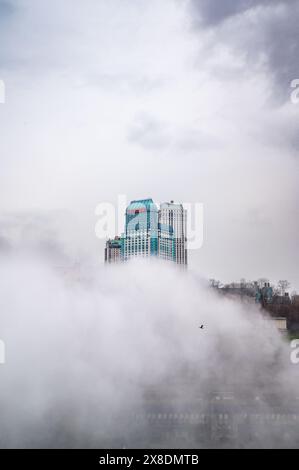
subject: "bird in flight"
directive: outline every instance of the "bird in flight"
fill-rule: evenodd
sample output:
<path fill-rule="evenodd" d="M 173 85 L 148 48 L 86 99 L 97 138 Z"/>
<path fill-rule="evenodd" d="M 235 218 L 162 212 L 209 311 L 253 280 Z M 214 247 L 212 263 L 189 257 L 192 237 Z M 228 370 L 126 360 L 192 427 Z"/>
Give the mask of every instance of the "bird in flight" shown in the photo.
<path fill-rule="evenodd" d="M 200 329 L 203 329 L 204 327 L 204 325 L 199 326 Z"/>

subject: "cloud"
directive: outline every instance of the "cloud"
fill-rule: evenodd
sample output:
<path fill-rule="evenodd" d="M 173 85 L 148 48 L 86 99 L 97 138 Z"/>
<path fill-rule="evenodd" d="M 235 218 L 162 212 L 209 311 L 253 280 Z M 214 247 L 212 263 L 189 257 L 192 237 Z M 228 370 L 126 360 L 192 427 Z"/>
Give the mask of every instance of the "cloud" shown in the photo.
<path fill-rule="evenodd" d="M 0 0 L 0 21 L 2 21 L 6 19 L 12 15 L 15 10 L 13 2 L 8 0 Z"/>
<path fill-rule="evenodd" d="M 103 244 L 94 235 L 94 209 L 102 201 L 116 202 L 119 194 L 126 194 L 128 200 L 149 195 L 160 201 L 172 198 L 186 202 L 198 202 L 204 204 L 206 237 L 202 249 L 190 253 L 190 265 L 201 267 L 207 276 L 220 278 L 226 281 L 242 277 L 257 278 L 263 271 L 271 279 L 287 278 L 298 287 L 297 221 L 295 205 L 298 197 L 298 141 L 296 130 L 299 108 L 288 100 L 292 89 L 279 77 L 293 74 L 298 60 L 291 60 L 296 52 L 296 33 L 293 29 L 298 7 L 295 2 L 253 4 L 218 2 L 217 11 L 215 2 L 193 2 L 193 8 L 185 8 L 186 3 L 171 0 L 99 2 L 92 0 L 86 2 L 53 0 L 49 6 L 32 0 L 12 2 L 13 12 L 5 17 L 5 27 L 0 28 L 1 72 L 7 88 L 7 103 L 0 107 L 1 142 L 0 213 L 39 213 L 64 209 L 75 214 L 76 226 L 73 233 L 59 217 L 56 226 L 60 225 L 73 251 L 87 251 L 91 259 L 103 261 Z M 259 243 L 251 243 L 256 232 L 248 213 L 267 214 L 268 223 L 258 227 Z M 218 20 L 204 16 L 204 8 L 211 9 L 210 17 L 220 15 Z M 289 36 L 287 45 L 284 38 L 275 39 L 286 32 Z M 270 258 L 265 258 L 265 244 Z"/>
<path fill-rule="evenodd" d="M 39 256 L 12 254 L 9 259 L 0 258 L 0 287 L 1 307 L 0 338 L 5 341 L 7 361 L 0 369 L 1 379 L 0 399 L 1 413 L 1 447 L 120 447 L 152 446 L 152 425 L 149 416 L 161 414 L 169 420 L 182 414 L 189 417 L 184 426 L 186 441 L 180 439 L 180 447 L 203 447 L 207 446 L 206 435 L 196 435 L 189 421 L 195 413 L 208 415 L 214 393 L 233 395 L 235 407 L 242 406 L 242 412 L 247 412 L 243 402 L 256 404 L 259 415 L 277 413 L 277 405 L 282 411 L 289 401 L 294 402 L 297 392 L 297 368 L 290 366 L 289 349 L 271 323 L 253 306 L 242 304 L 215 296 L 196 273 L 181 271 L 171 264 L 138 261 L 119 266 L 108 267 L 89 271 L 87 280 L 80 272 L 70 268 L 62 273 Z M 292 447 L 298 444 L 298 424 L 289 429 L 288 436 L 284 436 L 279 421 L 270 429 L 265 420 L 247 423 L 245 436 L 239 433 L 229 437 L 225 432 L 223 444 L 217 440 L 217 447 L 229 442 L 239 447 Z M 173 423 L 168 434 L 163 434 L 161 443 L 169 448 L 176 445 Z M 162 406 L 161 397 L 167 396 L 167 405 Z M 198 329 L 198 324 L 204 324 L 204 330 Z"/>
<path fill-rule="evenodd" d="M 248 10 L 258 6 L 266 6 L 280 3 L 280 0 L 225 0 L 220 3 L 215 0 L 191 0 L 192 5 L 196 14 L 196 12 L 200 15 L 200 19 L 207 25 L 216 25 L 227 19 L 239 14 L 246 12 Z"/>
<path fill-rule="evenodd" d="M 127 137 L 129 142 L 139 145 L 148 151 L 158 151 L 168 149 L 172 149 L 175 151 L 192 153 L 196 151 L 220 147 L 220 139 L 208 133 L 195 124 L 186 126 L 172 122 L 161 122 L 153 116 L 141 112 L 133 121 L 129 127 Z"/>
<path fill-rule="evenodd" d="M 299 51 L 299 34 L 298 30 L 299 12 L 299 4 L 297 0 L 286 1 L 250 0 L 224 0 L 223 2 L 190 0 L 191 10 L 194 16 L 194 25 L 200 27 L 213 28 L 219 40 L 235 50 L 235 53 L 240 54 L 246 57 L 247 64 L 257 64 L 266 67 L 268 75 L 272 77 L 284 99 L 289 98 L 289 90 L 290 82 L 299 75 L 298 61 Z"/>
<path fill-rule="evenodd" d="M 150 150 L 154 150 L 157 148 L 161 149 L 171 145 L 171 135 L 168 130 L 166 125 L 160 122 L 153 117 L 146 114 L 141 114 L 135 118 L 128 132 L 128 140 L 131 142 L 136 143 Z"/>
<path fill-rule="evenodd" d="M 21 256 L 27 253 L 40 257 L 48 262 L 53 266 L 60 266 L 60 267 L 72 265 L 83 257 L 84 250 L 79 251 L 73 234 L 76 229 L 76 223 L 72 214 L 66 211 L 58 211 L 40 212 L 37 211 L 33 212 L 25 212 L 10 214 L 0 215 L 0 253 L 10 255 L 17 252 Z"/>

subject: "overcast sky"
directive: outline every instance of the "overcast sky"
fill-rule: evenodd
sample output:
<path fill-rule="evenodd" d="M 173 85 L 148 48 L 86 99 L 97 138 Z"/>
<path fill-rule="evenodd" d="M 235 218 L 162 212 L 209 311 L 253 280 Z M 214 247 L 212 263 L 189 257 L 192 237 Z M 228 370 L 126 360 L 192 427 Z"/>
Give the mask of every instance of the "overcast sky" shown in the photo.
<path fill-rule="evenodd" d="M 65 244 L 81 245 L 97 261 L 103 261 L 102 244 L 95 236 L 95 207 L 102 201 L 117 202 L 118 194 L 126 194 L 128 200 L 151 196 L 157 201 L 173 200 L 204 203 L 204 243 L 202 249 L 190 252 L 189 263 L 206 276 L 225 280 L 265 277 L 275 280 L 288 278 L 299 291 L 299 215 L 298 211 L 299 175 L 299 105 L 291 103 L 291 81 L 299 76 L 299 0 L 150 0 L 0 0 L 0 77 L 6 84 L 6 104 L 0 104 L 0 212 L 0 237 L 9 243 L 6 219 L 12 213 L 16 224 L 22 224 L 23 214 L 59 214 L 56 230 L 64 230 L 69 212 L 75 215 L 76 231 L 69 230 L 64 237 Z"/>

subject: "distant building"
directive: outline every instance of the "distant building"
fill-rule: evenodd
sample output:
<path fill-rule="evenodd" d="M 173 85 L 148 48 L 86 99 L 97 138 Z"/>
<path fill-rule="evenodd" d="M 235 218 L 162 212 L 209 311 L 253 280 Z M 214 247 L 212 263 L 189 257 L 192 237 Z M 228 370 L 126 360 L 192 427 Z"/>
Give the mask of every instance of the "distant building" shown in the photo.
<path fill-rule="evenodd" d="M 276 326 L 281 333 L 282 331 L 282 333 L 287 331 L 287 319 L 284 317 L 276 317 L 272 319 L 274 321 Z"/>
<path fill-rule="evenodd" d="M 291 304 L 291 299 L 288 293 L 283 294 L 285 295 L 275 295 L 273 298 L 273 304 L 278 305 L 287 305 Z"/>
<path fill-rule="evenodd" d="M 256 301 L 257 303 L 261 303 L 263 305 L 267 304 L 272 303 L 273 299 L 273 289 L 270 283 L 266 282 L 262 288 L 258 287 L 257 284 L 258 283 L 255 283 L 256 289 Z"/>
<path fill-rule="evenodd" d="M 114 239 L 110 239 L 106 242 L 105 253 L 105 262 L 108 263 L 113 263 L 121 261 L 122 255 L 122 242 L 121 238 L 116 236 Z"/>
<path fill-rule="evenodd" d="M 247 298 L 253 300 L 256 296 L 256 289 L 254 285 L 249 286 L 246 285 L 244 286 L 239 283 L 231 283 L 233 284 L 224 285 L 220 286 L 222 285 L 216 287 L 220 293 L 227 295 L 240 297 L 241 298 Z"/>
<path fill-rule="evenodd" d="M 175 262 L 178 264 L 187 265 L 187 241 L 186 234 L 187 230 L 186 223 L 187 217 L 186 210 L 184 209 L 182 204 L 176 204 L 172 201 L 161 204 L 159 212 L 159 232 L 158 247 L 159 257 L 166 260 L 170 260 Z"/>
<path fill-rule="evenodd" d="M 160 210 L 150 197 L 146 199 L 136 200 L 131 201 L 126 210 L 125 219 L 125 231 L 122 236 L 106 242 L 105 257 L 105 262 L 125 261 L 137 257 L 144 257 L 155 256 L 165 260 L 170 260 L 182 265 L 187 265 L 187 213 L 182 204 L 176 204 L 172 201 L 161 204 Z"/>

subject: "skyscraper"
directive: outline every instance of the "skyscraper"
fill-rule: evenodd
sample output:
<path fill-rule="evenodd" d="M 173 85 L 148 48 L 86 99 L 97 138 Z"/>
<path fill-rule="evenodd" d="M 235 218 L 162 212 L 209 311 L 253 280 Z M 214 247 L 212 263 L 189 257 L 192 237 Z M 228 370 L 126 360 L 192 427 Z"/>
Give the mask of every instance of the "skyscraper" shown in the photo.
<path fill-rule="evenodd" d="M 158 209 L 151 198 L 147 199 L 139 200 L 132 200 L 126 210 L 126 217 L 123 250 L 123 255 L 124 259 L 139 256 L 156 256 L 158 253 Z"/>
<path fill-rule="evenodd" d="M 158 249 L 159 257 L 166 260 L 171 260 L 179 264 L 187 265 L 187 239 L 186 235 L 187 229 L 186 224 L 187 218 L 187 214 L 182 204 L 176 204 L 172 201 L 161 204 L 159 212 L 159 226 Z"/>

